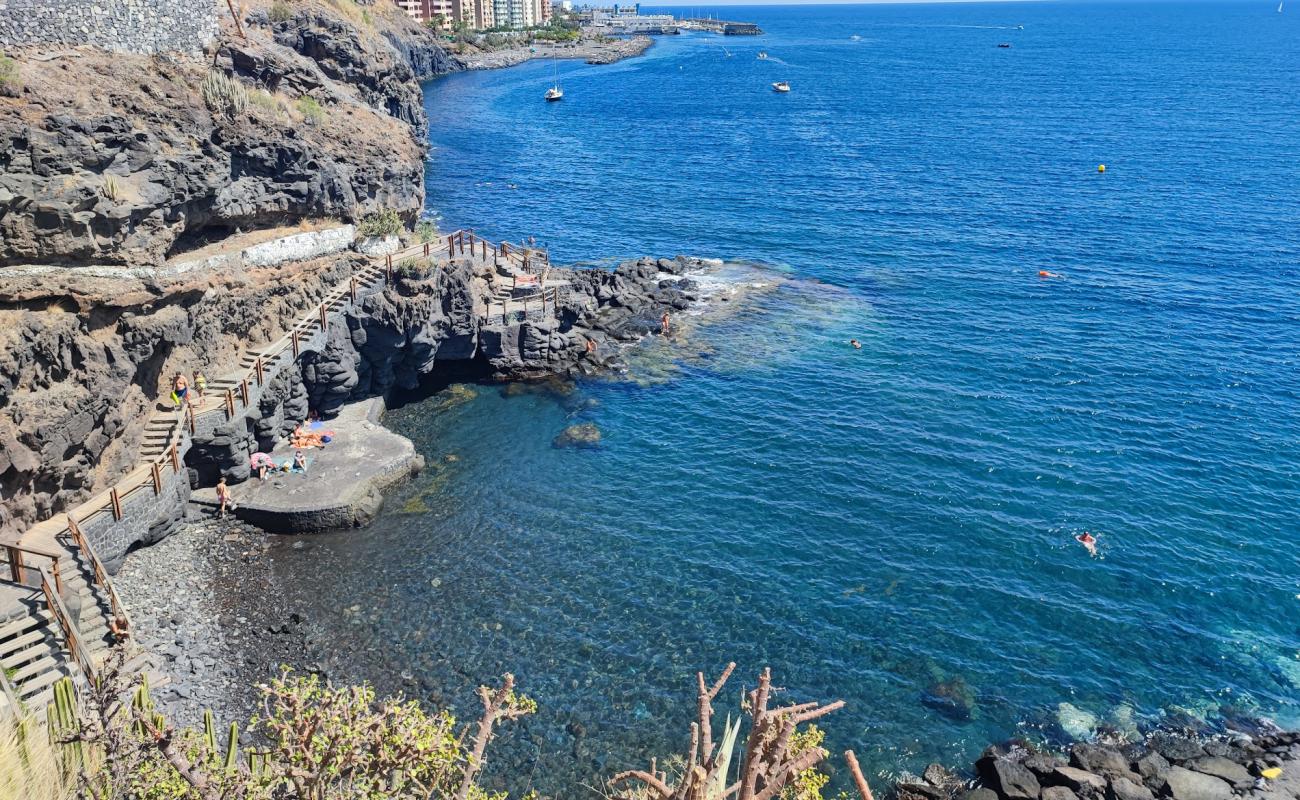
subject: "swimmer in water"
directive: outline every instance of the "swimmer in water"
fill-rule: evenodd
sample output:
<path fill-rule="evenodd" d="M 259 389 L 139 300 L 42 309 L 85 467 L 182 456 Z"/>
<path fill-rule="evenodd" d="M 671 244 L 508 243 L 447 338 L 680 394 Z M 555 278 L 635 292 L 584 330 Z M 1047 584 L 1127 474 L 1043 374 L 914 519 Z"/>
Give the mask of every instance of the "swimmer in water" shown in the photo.
<path fill-rule="evenodd" d="M 1040 278 L 1060 278 L 1063 277 L 1059 274 L 1044 270 L 1037 271 Z"/>
<path fill-rule="evenodd" d="M 859 341 L 855 339 L 851 339 L 849 343 L 856 349 L 861 349 L 861 345 Z"/>
<path fill-rule="evenodd" d="M 1097 538 L 1086 531 L 1075 536 L 1076 540 L 1082 544 L 1092 557 L 1097 557 Z"/>

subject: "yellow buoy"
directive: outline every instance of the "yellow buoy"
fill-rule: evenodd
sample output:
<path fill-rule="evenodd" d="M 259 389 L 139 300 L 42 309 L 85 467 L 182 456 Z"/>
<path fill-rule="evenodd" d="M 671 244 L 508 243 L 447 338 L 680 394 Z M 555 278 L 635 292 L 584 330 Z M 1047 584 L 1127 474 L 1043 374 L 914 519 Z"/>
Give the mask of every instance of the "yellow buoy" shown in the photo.
<path fill-rule="evenodd" d="M 1102 164 L 1098 166 L 1097 171 L 1100 173 L 1104 173 L 1106 170 L 1106 165 Z"/>
<path fill-rule="evenodd" d="M 1271 780 L 1275 779 L 1282 774 L 1282 769 L 1278 767 L 1273 767 L 1261 770 L 1260 775 L 1266 779 Z"/>

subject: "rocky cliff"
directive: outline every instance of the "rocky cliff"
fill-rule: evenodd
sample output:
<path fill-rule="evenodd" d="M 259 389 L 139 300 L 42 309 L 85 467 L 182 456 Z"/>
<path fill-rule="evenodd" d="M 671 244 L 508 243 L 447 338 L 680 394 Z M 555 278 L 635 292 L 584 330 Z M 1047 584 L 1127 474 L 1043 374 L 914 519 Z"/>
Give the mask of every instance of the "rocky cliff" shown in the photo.
<path fill-rule="evenodd" d="M 223 32 L 201 56 L 110 53 L 93 48 L 7 48 L 19 71 L 0 93 L 0 529 L 2 535 L 84 500 L 128 469 L 138 451 L 144 420 L 176 370 L 222 372 L 250 344 L 271 341 L 349 267 L 333 258 L 265 270 L 222 269 L 178 273 L 172 265 L 203 255 L 233 235 L 328 218 L 354 221 L 379 210 L 395 209 L 409 222 L 423 208 L 424 115 L 418 81 L 460 67 L 438 45 L 435 37 L 389 4 L 358 5 L 350 0 L 292 0 L 242 2 L 240 31 L 223 10 Z"/>
<path fill-rule="evenodd" d="M 279 5 L 275 23 L 265 6 L 248 11 L 239 36 L 230 21 L 208 55 L 199 58 L 138 56 L 81 48 L 52 52 L 45 48 L 11 51 L 22 77 L 17 97 L 0 99 L 0 265 L 28 264 L 83 265 L 90 263 L 148 265 L 230 232 L 274 226 L 300 218 L 334 217 L 350 221 L 388 207 L 412 220 L 422 208 L 425 119 L 417 80 L 459 67 L 428 32 L 385 3 L 365 10 L 348 1 L 297 0 Z"/>
<path fill-rule="evenodd" d="M 331 418 L 348 402 L 386 394 L 394 388 L 416 389 L 424 378 L 451 362 L 458 362 L 458 373 L 498 379 L 528 379 L 559 375 L 573 376 L 619 368 L 620 343 L 631 342 L 660 329 L 662 314 L 686 308 L 698 295 L 688 273 L 703 266 L 699 260 L 682 258 L 630 261 L 613 270 L 551 270 L 553 279 L 569 281 L 570 290 L 561 296 L 556 311 L 527 320 L 490 318 L 484 314 L 496 280 L 491 269 L 461 257 L 446 264 L 406 263 L 382 291 L 364 297 L 343 316 L 343 324 L 331 324 L 324 348 L 302 355 L 296 370 L 282 374 L 253 411 L 195 439 L 188 460 L 204 483 L 211 484 L 220 474 L 235 483 L 248 479 L 251 454 L 269 448 L 312 411 Z M 355 270 L 365 262 L 357 261 L 348 267 Z"/>

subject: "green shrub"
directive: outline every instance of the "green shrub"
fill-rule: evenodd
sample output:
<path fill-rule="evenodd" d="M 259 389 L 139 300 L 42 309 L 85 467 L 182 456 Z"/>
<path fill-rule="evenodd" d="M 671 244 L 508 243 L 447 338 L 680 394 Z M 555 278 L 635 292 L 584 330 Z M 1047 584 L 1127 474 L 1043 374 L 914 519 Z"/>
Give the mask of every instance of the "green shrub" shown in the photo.
<path fill-rule="evenodd" d="M 208 108 L 214 113 L 233 118 L 244 111 L 248 102 L 248 90 L 241 82 L 219 69 L 211 69 L 203 81 L 201 89 L 203 99 Z"/>
<path fill-rule="evenodd" d="M 427 220 L 421 220 L 415 227 L 415 232 L 418 238 L 421 243 L 428 243 L 436 239 L 438 235 L 437 230 L 433 223 Z"/>
<path fill-rule="evenodd" d="M 324 121 L 325 114 L 325 110 L 317 100 L 310 96 L 304 95 L 297 100 L 297 107 L 306 122 L 313 125 L 317 125 Z"/>
<path fill-rule="evenodd" d="M 434 267 L 432 260 L 423 258 L 409 258 L 403 260 L 394 266 L 394 270 L 399 277 L 411 280 L 421 280 L 429 276 Z"/>
<path fill-rule="evenodd" d="M 287 3 L 282 0 L 276 0 L 271 6 L 268 13 L 268 17 L 272 23 L 284 22 L 290 20 L 293 16 L 293 12 Z"/>
<path fill-rule="evenodd" d="M 257 89 L 248 94 L 248 103 L 250 107 L 277 121 L 283 120 L 285 113 L 285 107 L 281 100 L 263 89 Z"/>
<path fill-rule="evenodd" d="M 0 96 L 17 96 L 22 87 L 18 64 L 15 60 L 0 53 Z"/>
<path fill-rule="evenodd" d="M 394 209 L 387 209 L 378 213 L 365 217 L 357 228 L 358 235 L 363 238 L 370 238 L 390 236 L 399 234 L 404 228 L 402 220 Z"/>

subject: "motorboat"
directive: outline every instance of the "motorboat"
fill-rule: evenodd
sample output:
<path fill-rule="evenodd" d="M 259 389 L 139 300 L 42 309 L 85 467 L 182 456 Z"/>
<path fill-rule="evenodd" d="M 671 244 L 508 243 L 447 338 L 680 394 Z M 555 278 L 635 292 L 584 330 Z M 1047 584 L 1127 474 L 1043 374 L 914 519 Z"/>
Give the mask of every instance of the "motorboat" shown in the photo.
<path fill-rule="evenodd" d="M 790 84 L 786 81 L 779 81 L 771 84 L 774 91 L 780 93 L 788 93 L 790 90 Z"/>
<path fill-rule="evenodd" d="M 756 57 L 761 60 L 765 60 L 768 58 L 768 54 L 764 51 L 760 51 Z"/>

